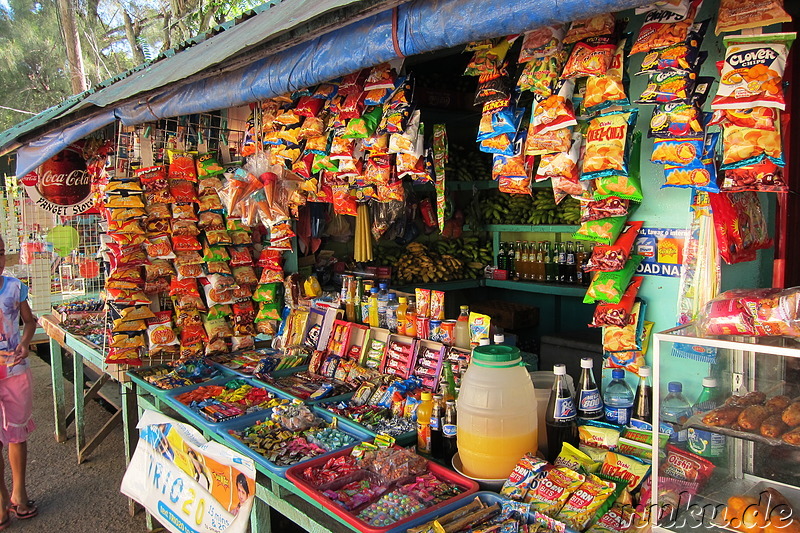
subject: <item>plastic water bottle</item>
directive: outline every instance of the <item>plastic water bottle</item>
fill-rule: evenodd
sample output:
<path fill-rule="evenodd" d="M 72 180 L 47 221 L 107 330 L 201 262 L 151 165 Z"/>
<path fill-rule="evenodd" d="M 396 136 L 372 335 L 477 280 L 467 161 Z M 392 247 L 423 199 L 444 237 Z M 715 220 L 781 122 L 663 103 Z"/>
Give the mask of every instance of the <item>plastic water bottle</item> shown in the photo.
<path fill-rule="evenodd" d="M 387 318 L 386 314 L 388 302 L 388 284 L 384 283 L 379 283 L 378 302 L 378 307 L 379 327 L 383 328 L 387 328 Z"/>
<path fill-rule="evenodd" d="M 397 333 L 398 321 L 398 316 L 397 311 L 400 305 L 400 304 L 396 297 L 396 293 L 393 291 L 388 292 L 388 300 L 386 308 L 386 327 L 393 333 Z"/>
<path fill-rule="evenodd" d="M 593 360 L 590 358 L 582 358 L 580 363 L 582 371 L 578 387 L 578 392 L 576 396 L 578 417 L 589 420 L 599 420 L 603 418 L 604 412 L 604 407 L 600 392 L 593 375 Z"/>
<path fill-rule="evenodd" d="M 679 430 L 686 420 L 692 416 L 692 406 L 682 394 L 682 384 L 679 382 L 670 382 L 668 385 L 668 394 L 661 403 L 661 422 L 665 423 L 667 432 L 670 433 L 670 441 L 681 444 L 685 444 L 688 436 L 686 430 Z"/>
<path fill-rule="evenodd" d="M 704 457 L 713 458 L 718 458 L 724 456 L 726 451 L 725 446 L 725 436 L 711 432 L 692 428 L 687 429 L 687 444 L 690 451 Z M 707 377 L 703 379 L 703 389 L 693 407 L 693 414 L 703 413 L 717 408 L 722 402 L 716 379 L 712 377 Z"/>
<path fill-rule="evenodd" d="M 612 369 L 612 380 L 606 388 L 604 397 L 603 398 L 605 406 L 605 415 L 606 421 L 610 423 L 625 426 L 630 421 L 634 398 L 634 392 L 625 380 L 625 371 L 622 369 Z"/>

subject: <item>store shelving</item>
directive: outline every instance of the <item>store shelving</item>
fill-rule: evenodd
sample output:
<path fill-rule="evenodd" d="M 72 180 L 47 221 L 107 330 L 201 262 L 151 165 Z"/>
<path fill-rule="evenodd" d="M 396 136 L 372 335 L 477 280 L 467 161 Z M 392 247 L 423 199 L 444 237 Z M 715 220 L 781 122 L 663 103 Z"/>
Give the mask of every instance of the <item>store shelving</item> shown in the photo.
<path fill-rule="evenodd" d="M 427 283 L 418 283 L 393 287 L 393 289 L 402 292 L 406 292 L 413 293 L 415 288 L 433 289 L 445 291 L 450 290 L 457 290 L 477 288 L 482 287 L 484 280 L 480 279 L 472 279 L 470 280 L 458 280 L 445 282 Z"/>
<path fill-rule="evenodd" d="M 504 224 L 491 224 L 484 226 L 484 230 L 492 232 L 532 232 L 555 233 L 573 233 L 578 230 L 579 226 L 575 225 L 526 225 Z"/>
<path fill-rule="evenodd" d="M 546 294 L 571 297 L 583 297 L 586 293 L 586 287 L 581 286 L 524 282 L 509 280 L 491 280 L 487 279 L 484 284 L 488 287 L 499 288 L 531 293 Z"/>

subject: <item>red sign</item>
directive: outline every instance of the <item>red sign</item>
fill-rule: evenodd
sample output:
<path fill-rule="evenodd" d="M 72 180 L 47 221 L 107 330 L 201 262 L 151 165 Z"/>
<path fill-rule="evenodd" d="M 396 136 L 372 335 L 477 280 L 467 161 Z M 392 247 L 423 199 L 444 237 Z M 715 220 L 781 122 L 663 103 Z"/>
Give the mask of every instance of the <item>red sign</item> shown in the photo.
<path fill-rule="evenodd" d="M 63 216 L 71 216 L 82 213 L 93 207 L 95 202 L 91 190 L 91 176 L 87 170 L 87 164 L 80 144 L 73 144 L 60 152 L 55 156 L 41 165 L 36 171 L 31 172 L 21 179 L 30 198 L 40 207 L 51 213 Z"/>

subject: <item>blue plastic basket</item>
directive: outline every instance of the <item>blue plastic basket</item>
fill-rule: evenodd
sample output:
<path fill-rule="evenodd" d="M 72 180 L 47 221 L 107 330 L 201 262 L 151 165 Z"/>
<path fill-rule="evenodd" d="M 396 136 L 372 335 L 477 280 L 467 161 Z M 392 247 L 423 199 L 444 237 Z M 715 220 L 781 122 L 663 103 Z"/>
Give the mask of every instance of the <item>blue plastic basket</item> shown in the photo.
<path fill-rule="evenodd" d="M 198 386 L 207 385 L 209 382 L 225 378 L 230 379 L 237 376 L 229 369 L 213 365 L 221 373 L 204 381 L 193 384 L 171 389 L 161 389 L 141 378 L 138 374 L 139 371 L 145 370 L 151 367 L 143 367 L 127 371 L 126 374 L 144 391 L 166 402 L 168 394 L 176 392 L 184 392 Z M 151 365 L 154 366 L 163 366 L 161 365 Z"/>
<path fill-rule="evenodd" d="M 219 424 L 216 432 L 222 436 L 226 444 L 243 454 L 251 458 L 259 465 L 273 473 L 282 477 L 286 477 L 286 471 L 295 466 L 327 456 L 367 440 L 372 440 L 371 436 L 351 421 L 338 417 L 338 428 L 345 433 L 355 438 L 355 442 L 327 452 L 318 456 L 287 466 L 278 466 L 246 445 L 236 437 L 230 434 L 230 430 L 242 430 L 270 416 L 271 410 L 252 415 L 249 414 L 245 417 Z M 311 407 L 312 412 L 329 423 L 333 420 L 334 415 L 323 409 Z"/>

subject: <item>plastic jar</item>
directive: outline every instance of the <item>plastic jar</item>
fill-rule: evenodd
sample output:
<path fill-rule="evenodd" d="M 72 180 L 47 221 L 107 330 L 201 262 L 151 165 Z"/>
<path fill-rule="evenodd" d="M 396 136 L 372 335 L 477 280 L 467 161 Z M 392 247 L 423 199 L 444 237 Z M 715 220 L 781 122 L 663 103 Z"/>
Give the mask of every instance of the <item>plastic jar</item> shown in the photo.
<path fill-rule="evenodd" d="M 519 348 L 503 345 L 478 346 L 473 351 L 471 363 L 462 380 L 457 403 L 457 426 L 458 452 L 466 475 L 476 478 L 487 479 L 507 478 L 521 457 L 528 452 L 536 453 L 538 440 L 537 405 L 533 385 L 526 369 L 521 364 Z"/>

